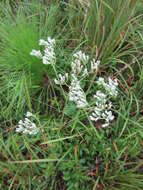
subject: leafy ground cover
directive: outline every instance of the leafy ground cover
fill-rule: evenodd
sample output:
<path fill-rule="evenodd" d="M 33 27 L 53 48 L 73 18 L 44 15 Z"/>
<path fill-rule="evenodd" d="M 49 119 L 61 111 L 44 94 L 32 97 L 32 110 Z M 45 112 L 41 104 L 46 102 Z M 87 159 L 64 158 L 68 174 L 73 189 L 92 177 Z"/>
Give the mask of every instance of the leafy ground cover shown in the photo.
<path fill-rule="evenodd" d="M 0 1 L 0 8 L 0 121 L 0 189 L 9 190 L 35 189 L 48 190 L 115 190 L 142 190 L 143 184 L 143 105 L 142 101 L 143 95 L 143 73 L 142 62 L 143 38 L 142 11 L 143 3 L 138 0 L 92 0 L 50 1 L 25 0 L 21 1 Z"/>

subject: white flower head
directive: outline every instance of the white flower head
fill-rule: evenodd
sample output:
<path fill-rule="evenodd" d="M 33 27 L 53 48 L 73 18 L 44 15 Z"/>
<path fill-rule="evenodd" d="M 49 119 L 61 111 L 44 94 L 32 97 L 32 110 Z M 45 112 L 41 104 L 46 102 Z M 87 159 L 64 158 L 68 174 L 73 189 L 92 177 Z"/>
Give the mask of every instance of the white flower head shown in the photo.
<path fill-rule="evenodd" d="M 104 78 L 100 77 L 99 77 L 96 83 L 99 85 L 100 85 L 104 86 L 105 84 L 105 82 Z"/>
<path fill-rule="evenodd" d="M 108 91 L 110 95 L 116 97 L 118 94 L 117 86 L 118 88 L 118 83 L 117 79 L 112 80 L 109 76 L 108 82 L 108 86 L 107 84 L 106 89 Z"/>
<path fill-rule="evenodd" d="M 34 56 L 38 58 L 42 58 L 42 54 L 41 54 L 40 50 L 36 50 L 32 49 L 32 51 L 30 53 L 31 56 Z"/>
<path fill-rule="evenodd" d="M 55 43 L 55 39 L 50 39 L 52 38 L 48 37 L 47 41 L 43 41 L 45 40 L 41 41 L 44 43 L 40 43 L 44 45 L 45 43 L 45 47 L 43 59 L 43 64 L 46 64 L 44 65 L 49 64 L 54 64 L 56 60 L 56 57 L 54 49 Z"/>
<path fill-rule="evenodd" d="M 55 39 L 52 39 L 50 36 L 49 38 L 48 36 L 47 41 L 43 39 L 40 39 L 39 44 L 41 46 L 54 46 L 55 44 Z"/>
<path fill-rule="evenodd" d="M 104 123 L 106 124 L 102 124 L 102 128 L 107 128 L 109 125 L 109 123 Z"/>
<path fill-rule="evenodd" d="M 55 39 L 53 39 L 50 37 L 48 37 L 47 40 L 50 45 L 53 46 L 55 45 Z"/>
<path fill-rule="evenodd" d="M 118 89 L 117 91 L 118 84 L 117 79 L 112 80 L 109 76 L 108 83 L 105 82 L 104 78 L 101 77 L 100 76 L 97 82 L 97 83 L 99 86 L 103 86 L 107 92 L 111 97 L 116 97 L 118 94 Z"/>
<path fill-rule="evenodd" d="M 95 100 L 96 102 L 95 101 L 96 106 L 95 106 L 93 111 L 90 116 L 90 118 L 91 120 L 97 122 L 95 121 L 101 120 L 105 122 L 102 125 L 103 128 L 108 127 L 110 123 L 110 122 L 114 120 L 114 116 L 111 110 L 110 110 L 112 106 L 112 103 L 108 100 L 107 99 L 107 95 L 101 92 L 102 91 L 98 91 L 97 90 L 96 95 L 94 95 Z"/>
<path fill-rule="evenodd" d="M 26 117 L 32 117 L 34 115 L 32 113 L 28 111 L 26 114 Z"/>
<path fill-rule="evenodd" d="M 79 61 L 81 60 L 76 59 L 72 62 L 71 66 L 72 68 L 72 72 L 77 75 L 78 75 L 82 72 L 83 66 L 81 62 Z"/>
<path fill-rule="evenodd" d="M 89 56 L 85 54 L 85 53 L 80 50 L 81 51 L 78 51 L 75 53 L 73 55 L 74 58 L 79 60 L 84 63 L 84 62 L 88 62 L 89 58 Z"/>
<path fill-rule="evenodd" d="M 77 52 L 73 54 L 73 60 L 71 64 L 72 72 L 74 74 L 77 76 L 81 74 L 82 77 L 84 77 L 88 75 L 88 71 L 86 65 L 89 59 L 89 56 L 85 54 L 85 53 L 81 51 L 77 51 Z"/>
<path fill-rule="evenodd" d="M 47 65 L 51 65 L 55 64 L 55 62 L 56 58 L 55 53 L 53 48 L 49 46 L 46 46 L 44 52 L 43 60 L 43 64 Z"/>
<path fill-rule="evenodd" d="M 47 41 L 43 39 L 40 39 L 39 44 L 41 46 L 45 46 L 44 53 L 44 55 L 42 55 L 42 54 L 39 49 L 38 51 L 33 49 L 30 54 L 30 55 L 35 56 L 38 58 L 41 58 L 43 60 L 43 64 L 47 65 L 51 65 L 55 64 L 56 58 L 55 52 L 54 49 L 55 43 L 55 39 L 52 39 L 50 36 L 49 38 L 48 36 Z"/>
<path fill-rule="evenodd" d="M 86 96 L 81 87 L 80 88 L 80 84 L 77 78 L 74 74 L 72 74 L 73 80 L 72 78 L 71 86 L 68 88 L 70 89 L 69 94 L 69 100 L 75 102 L 77 106 L 77 108 L 85 108 L 88 104 L 86 100 Z"/>
<path fill-rule="evenodd" d="M 40 39 L 39 44 L 41 46 L 48 46 L 48 42 L 43 39 Z"/>
<path fill-rule="evenodd" d="M 58 75 L 58 79 L 54 79 L 55 84 L 59 85 L 62 84 L 60 85 L 65 85 L 69 78 L 69 74 L 68 73 L 64 73 L 66 74 L 62 76 L 61 74 Z"/>
<path fill-rule="evenodd" d="M 22 132 L 23 130 L 23 121 L 21 119 L 18 124 L 18 127 L 16 128 L 16 132 Z"/>
<path fill-rule="evenodd" d="M 27 134 L 32 135 L 36 135 L 39 131 L 39 129 L 34 122 L 31 121 L 28 117 L 34 116 L 33 115 L 33 114 L 29 112 L 27 112 L 26 117 L 23 122 L 21 119 L 18 123 L 18 127 L 16 128 L 16 132 L 19 133 Z"/>

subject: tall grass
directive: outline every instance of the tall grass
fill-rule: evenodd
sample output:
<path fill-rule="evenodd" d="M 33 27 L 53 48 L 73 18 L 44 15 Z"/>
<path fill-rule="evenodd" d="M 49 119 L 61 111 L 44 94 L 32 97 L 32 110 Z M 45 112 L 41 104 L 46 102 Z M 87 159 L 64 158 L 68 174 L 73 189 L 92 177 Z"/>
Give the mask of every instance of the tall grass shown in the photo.
<path fill-rule="evenodd" d="M 27 4 L 26 8 L 27 7 L 31 7 L 31 11 L 25 12 L 30 15 L 25 15 L 24 8 L 23 4 L 17 8 L 16 12 L 13 16 L 14 20 L 6 18 L 12 14 L 10 8 L 10 13 L 2 18 L 1 29 L 1 46 L 0 50 L 1 52 L 0 63 L 1 71 L 5 73 L 1 78 L 2 88 L 1 94 L 6 94 L 7 100 L 3 103 L 6 107 L 4 110 L 4 115 L 12 115 L 12 109 L 16 113 L 22 112 L 28 105 L 25 89 L 25 84 L 29 92 L 30 97 L 32 100 L 33 95 L 37 93 L 41 96 L 38 92 L 43 91 L 42 88 L 46 86 L 45 81 L 47 77 L 53 76 L 52 72 L 52 68 L 43 65 L 41 61 L 29 55 L 32 49 L 39 49 L 39 38 L 47 38 L 50 34 L 50 36 L 55 35 L 54 27 L 56 23 L 56 15 L 55 13 L 58 7 L 58 6 L 54 5 L 49 8 L 45 11 L 39 11 L 43 8 L 39 4 L 33 5 L 35 4 Z M 31 12 L 35 7 L 39 12 L 32 15 L 31 16 Z M 45 20 L 45 17 L 49 18 Z M 43 17 L 42 12 L 44 15 Z"/>

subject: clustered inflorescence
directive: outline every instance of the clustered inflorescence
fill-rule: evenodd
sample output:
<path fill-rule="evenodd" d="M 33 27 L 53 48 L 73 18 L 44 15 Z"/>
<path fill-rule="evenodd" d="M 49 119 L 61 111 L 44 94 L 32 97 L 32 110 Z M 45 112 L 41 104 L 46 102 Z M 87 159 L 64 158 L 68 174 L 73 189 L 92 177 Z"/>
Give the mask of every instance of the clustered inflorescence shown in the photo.
<path fill-rule="evenodd" d="M 75 103 L 78 109 L 79 108 L 84 108 L 90 105 L 87 101 L 85 91 L 81 88 L 80 84 L 80 80 L 85 77 L 90 75 L 91 74 L 96 74 L 98 70 L 100 64 L 99 60 L 92 59 L 89 64 L 89 56 L 84 53 L 85 52 L 79 51 L 73 54 L 73 59 L 71 65 L 71 83 L 69 87 L 69 92 L 68 97 L 69 95 L 69 100 Z M 113 80 L 109 77 L 108 80 L 108 84 L 103 77 L 99 77 L 96 83 L 98 87 L 102 87 L 104 90 L 104 92 L 98 90 L 94 96 L 95 107 L 94 108 L 90 116 L 89 116 L 91 120 L 95 122 L 100 121 L 101 121 L 102 125 L 100 125 L 104 128 L 108 127 L 113 120 L 114 120 L 114 116 L 111 110 L 113 107 L 112 103 L 110 99 L 116 97 L 118 93 L 117 89 L 118 85 L 117 79 Z M 61 76 L 63 75 L 59 74 L 59 80 L 57 79 L 54 80 L 56 84 L 65 84 L 65 80 L 68 81 L 69 77 Z M 90 66 L 90 70 L 88 72 L 87 64 L 91 65 Z"/>
<path fill-rule="evenodd" d="M 59 85 L 62 84 L 60 85 L 65 85 L 69 78 L 69 74 L 67 73 L 63 74 L 65 75 L 59 74 L 58 75 L 58 79 L 54 79 L 55 84 Z"/>
<path fill-rule="evenodd" d="M 79 108 L 84 108 L 88 106 L 88 103 L 86 99 L 86 96 L 83 90 L 80 85 L 80 80 L 78 79 L 81 79 L 87 76 L 92 73 L 96 73 L 98 69 L 100 62 L 99 60 L 92 59 L 90 62 L 90 70 L 88 71 L 87 65 L 89 62 L 89 56 L 85 54 L 85 53 L 81 51 L 77 51 L 77 52 L 73 54 L 73 59 L 71 63 L 71 83 L 69 87 L 69 100 L 75 103 L 78 109 Z M 69 78 L 70 77 L 61 76 L 63 75 L 59 74 L 59 79 L 54 79 L 55 83 L 58 84 L 65 84 L 65 80 L 67 82 Z M 67 74 L 68 73 L 64 74 L 67 75 Z"/>
<path fill-rule="evenodd" d="M 109 76 L 108 81 L 108 83 L 105 82 L 104 78 L 101 77 L 100 76 L 97 82 L 97 83 L 99 86 L 103 86 L 108 94 L 112 97 L 116 97 L 118 93 L 117 89 L 118 85 L 117 79 L 112 80 Z"/>
<path fill-rule="evenodd" d="M 93 58 L 90 62 L 90 69 L 88 72 L 87 65 L 89 62 L 89 56 L 84 53 L 85 52 L 79 51 L 73 54 L 73 59 L 71 65 L 72 73 L 76 75 L 76 76 L 80 76 L 83 77 L 87 76 L 91 73 L 96 73 L 98 69 L 98 67 L 100 63 L 100 62 L 98 59 L 97 61 L 94 59 Z"/>
<path fill-rule="evenodd" d="M 42 59 L 43 63 L 44 64 L 46 65 L 55 64 L 56 58 L 54 49 L 55 43 L 55 39 L 51 39 L 49 36 L 47 39 L 47 41 L 46 41 L 42 39 L 40 39 L 39 44 L 40 46 L 44 46 L 45 47 L 44 51 L 44 55 L 43 56 L 40 50 L 35 50 L 33 49 L 30 54 L 32 56 L 34 56 L 38 58 Z"/>
<path fill-rule="evenodd" d="M 99 78 L 96 83 L 99 87 L 103 87 L 103 90 L 106 92 L 104 93 L 100 91 L 97 91 L 95 96 L 94 94 L 95 101 L 95 105 L 96 104 L 92 113 L 90 116 L 90 119 L 95 122 L 101 120 L 103 124 L 102 125 L 103 128 L 107 127 L 111 124 L 109 123 L 114 120 L 114 116 L 111 110 L 113 106 L 111 100 L 109 99 L 114 98 L 118 95 L 118 93 L 117 89 L 118 85 L 117 79 L 113 80 L 110 78 L 108 78 L 108 83 L 105 82 L 104 78 L 100 77 Z"/>
<path fill-rule="evenodd" d="M 75 102 L 75 103 L 77 106 L 77 108 L 83 108 L 87 106 L 88 104 L 86 100 L 86 96 L 82 88 L 81 87 L 79 82 L 77 78 L 73 73 L 72 75 L 72 79 L 71 86 L 69 88 L 69 100 L 73 102 Z"/>
<path fill-rule="evenodd" d="M 58 77 L 54 79 L 55 84 L 58 85 L 67 85 L 69 79 L 71 79 L 71 83 L 70 83 L 68 96 L 70 101 L 74 102 L 78 109 L 84 109 L 85 107 L 89 107 L 89 103 L 87 102 L 86 95 L 80 84 L 83 78 L 87 77 L 91 74 L 96 74 L 98 70 L 100 63 L 100 61 L 95 59 L 90 60 L 89 56 L 85 54 L 85 53 L 81 51 L 77 51 L 77 52 L 73 54 L 73 58 L 71 64 L 71 73 L 65 73 L 64 75 L 60 74 L 56 74 L 57 76 Z M 116 98 L 118 94 L 118 89 L 117 91 L 118 84 L 117 79 L 112 80 L 109 76 L 108 81 L 107 83 L 104 78 L 101 77 L 100 76 L 96 82 L 97 86 L 101 90 L 97 90 L 96 93 L 93 98 L 94 98 L 94 106 L 91 113 L 89 117 L 91 121 L 98 122 L 96 121 L 101 121 L 102 125 L 103 128 L 107 128 L 114 119 L 114 116 L 112 112 L 113 105 L 111 100 L 112 98 Z M 33 49 L 30 54 L 31 55 L 41 59 L 44 65 L 54 65 L 56 61 L 56 57 L 54 49 L 55 45 L 55 39 L 51 39 L 49 36 L 46 41 L 42 39 L 40 39 L 39 44 L 40 46 L 44 46 L 45 47 L 43 56 L 41 52 L 42 51 Z M 21 133 L 32 135 L 36 135 L 39 131 L 35 123 L 31 121 L 33 114 L 29 112 L 27 112 L 26 117 L 24 121 L 20 120 L 16 129 L 16 132 Z M 90 67 L 89 69 L 87 66 L 88 64 Z"/>
<path fill-rule="evenodd" d="M 110 122 L 114 120 L 114 115 L 113 115 L 111 110 L 112 106 L 112 102 L 107 99 L 107 95 L 101 92 L 102 91 L 98 91 L 97 90 L 96 95 L 94 95 L 95 102 L 95 106 L 93 111 L 90 116 L 90 118 L 91 120 L 96 122 L 100 120 L 101 121 L 103 121 L 102 127 L 104 128 L 109 126 Z"/>
<path fill-rule="evenodd" d="M 83 77 L 89 74 L 88 73 L 88 72 L 86 67 L 84 66 L 88 63 L 89 59 L 89 56 L 85 55 L 86 54 L 81 51 L 79 51 L 73 54 L 73 60 L 71 64 L 72 69 L 72 73 L 76 75 L 77 76 L 81 74 L 81 72 Z"/>
<path fill-rule="evenodd" d="M 36 135 L 39 131 L 39 129 L 33 121 L 30 120 L 33 119 L 34 115 L 30 112 L 27 112 L 26 116 L 23 122 L 21 119 L 18 124 L 18 127 L 16 128 L 16 132 L 19 133 L 27 134 L 32 135 Z"/>

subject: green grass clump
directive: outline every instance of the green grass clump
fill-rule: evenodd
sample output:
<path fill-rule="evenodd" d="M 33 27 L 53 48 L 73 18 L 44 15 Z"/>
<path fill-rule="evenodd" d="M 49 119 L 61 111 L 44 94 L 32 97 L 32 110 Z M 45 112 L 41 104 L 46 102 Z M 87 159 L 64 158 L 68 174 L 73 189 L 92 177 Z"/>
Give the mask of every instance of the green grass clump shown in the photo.
<path fill-rule="evenodd" d="M 21 190 L 29 189 L 44 190 L 105 190 L 143 190 L 143 176 L 142 172 L 143 162 L 142 145 L 143 147 L 143 105 L 142 101 L 143 95 L 143 73 L 142 62 L 143 38 L 142 11 L 143 3 L 140 1 L 128 0 L 130 1 L 120 0 L 116 1 L 112 0 L 70 1 L 25 1 L 5 2 L 3 0 L 0 4 L 0 20 L 2 21 L 0 25 L 0 85 L 1 89 L 0 94 L 0 106 L 1 110 L 0 117 L 0 188 L 4 190 L 10 189 Z M 73 103 L 68 101 L 68 86 L 58 86 L 54 84 L 54 78 L 56 78 L 58 73 L 66 74 L 71 72 L 71 64 L 73 52 L 77 50 L 82 50 L 92 58 L 102 60 L 97 74 L 80 81 L 87 94 L 88 100 L 97 92 L 96 79 L 99 77 L 109 78 L 107 77 L 117 78 L 119 83 L 119 95 L 117 99 L 113 99 L 114 106 L 113 110 L 115 118 L 110 127 L 106 129 L 101 128 L 101 122 L 92 122 L 89 117 L 90 109 L 77 109 Z M 32 49 L 44 51 L 39 46 L 39 38 L 45 39 L 49 36 L 56 39 L 56 45 L 55 49 L 56 57 L 56 62 L 55 67 L 48 65 L 43 65 L 41 60 L 29 55 Z M 37 135 L 33 136 L 15 133 L 15 130 L 20 119 L 24 120 L 25 114 L 28 110 L 35 114 L 36 120 L 36 124 L 40 131 Z"/>
<path fill-rule="evenodd" d="M 39 49 L 39 39 L 42 38 L 47 39 L 48 35 L 52 35 L 53 31 L 48 17 L 47 26 L 41 26 L 42 21 L 38 21 L 38 16 L 32 16 L 29 18 L 24 15 L 22 9 L 21 11 L 22 6 L 20 6 L 17 11 L 17 15 L 14 15 L 15 17 L 14 21 L 9 20 L 6 16 L 1 18 L 2 19 L 1 28 L 1 45 L 0 52 L 1 50 L 0 65 L 1 73 L 5 73 L 1 77 L 1 95 L 6 94 L 6 101 L 3 102 L 3 116 L 7 118 L 7 119 L 11 117 L 11 114 L 16 113 L 17 116 L 27 108 L 32 109 L 29 100 L 32 101 L 35 94 L 39 95 L 41 97 L 40 102 L 47 93 L 46 91 L 43 96 L 42 93 L 47 87 L 49 92 L 50 81 L 47 79 L 54 76 L 52 67 L 48 67 L 43 65 L 41 60 L 36 59 L 36 58 L 31 56 L 30 53 L 33 49 Z M 56 4 L 49 9 L 48 15 L 54 19 L 56 15 L 53 14 L 57 8 Z M 44 34 L 45 30 L 43 29 L 46 27 L 50 28 L 49 33 Z M 38 4 L 33 6 L 36 8 L 39 7 Z"/>

